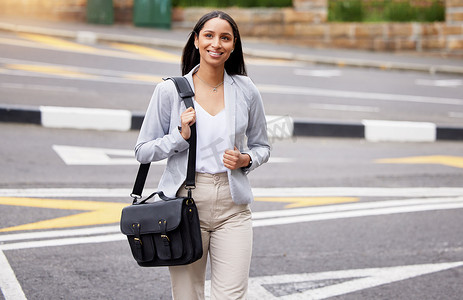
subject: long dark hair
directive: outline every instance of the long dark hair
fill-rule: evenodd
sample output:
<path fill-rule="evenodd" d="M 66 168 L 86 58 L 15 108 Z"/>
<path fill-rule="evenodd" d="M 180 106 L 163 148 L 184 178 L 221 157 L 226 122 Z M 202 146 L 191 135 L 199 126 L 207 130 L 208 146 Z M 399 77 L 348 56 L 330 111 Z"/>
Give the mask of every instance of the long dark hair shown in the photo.
<path fill-rule="evenodd" d="M 230 75 L 247 75 L 243 54 L 241 40 L 238 27 L 233 18 L 223 11 L 213 11 L 201 17 L 190 34 L 189 38 L 183 50 L 182 61 L 182 75 L 189 73 L 200 61 L 200 55 L 194 44 L 196 35 L 198 37 L 205 23 L 211 19 L 218 18 L 228 21 L 228 22 L 232 28 L 235 41 L 235 46 L 233 51 L 228 59 L 225 63 L 225 70 Z"/>

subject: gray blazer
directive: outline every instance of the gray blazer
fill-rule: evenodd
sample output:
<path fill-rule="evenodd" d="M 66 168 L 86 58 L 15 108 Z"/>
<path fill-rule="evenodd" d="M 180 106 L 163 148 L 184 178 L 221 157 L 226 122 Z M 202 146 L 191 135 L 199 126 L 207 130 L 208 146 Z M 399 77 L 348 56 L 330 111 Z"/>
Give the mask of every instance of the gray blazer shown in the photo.
<path fill-rule="evenodd" d="M 136 159 L 141 163 L 147 163 L 167 159 L 167 164 L 158 186 L 158 191 L 163 191 L 168 197 L 174 197 L 186 178 L 189 143 L 183 139 L 178 129 L 181 124 L 180 115 L 187 107 L 178 95 L 175 85 L 170 79 L 157 85 L 152 97 L 141 128 L 135 149 Z M 249 154 L 252 160 L 252 164 L 248 169 L 227 170 L 228 176 L 233 201 L 238 204 L 252 203 L 253 197 L 247 175 L 251 171 L 267 161 L 270 155 L 270 146 L 268 140 L 266 122 L 263 104 L 260 94 L 249 77 L 235 75 L 230 77 L 225 71 L 224 78 L 224 90 L 225 108 L 228 127 L 228 137 L 224 137 L 228 142 L 228 148 L 233 149 L 235 145 L 241 152 Z M 198 66 L 185 76 L 194 90 L 192 75 Z"/>

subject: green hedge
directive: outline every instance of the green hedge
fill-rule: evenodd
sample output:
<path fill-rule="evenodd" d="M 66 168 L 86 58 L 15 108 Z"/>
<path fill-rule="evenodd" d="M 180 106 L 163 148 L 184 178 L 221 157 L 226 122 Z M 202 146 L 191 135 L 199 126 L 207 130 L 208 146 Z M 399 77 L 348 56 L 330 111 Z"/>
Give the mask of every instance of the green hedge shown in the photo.
<path fill-rule="evenodd" d="M 328 20 L 336 22 L 424 22 L 445 21 L 445 5 L 444 0 L 426 0 L 416 1 L 392 0 L 344 0 L 329 0 Z"/>
<path fill-rule="evenodd" d="M 232 6 L 241 7 L 292 7 L 292 0 L 230 0 L 173 0 L 172 2 L 173 6 L 188 7 L 234 7 Z"/>

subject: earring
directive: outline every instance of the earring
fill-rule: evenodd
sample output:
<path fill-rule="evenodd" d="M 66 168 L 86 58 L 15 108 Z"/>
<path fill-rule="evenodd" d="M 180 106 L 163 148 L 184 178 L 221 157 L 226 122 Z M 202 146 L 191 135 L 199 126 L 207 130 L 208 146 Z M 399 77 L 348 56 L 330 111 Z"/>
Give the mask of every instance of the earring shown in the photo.
<path fill-rule="evenodd" d="M 196 50 L 198 50 L 200 48 L 197 46 L 195 46 Z"/>
<path fill-rule="evenodd" d="M 232 54 L 234 51 L 234 49 L 232 49 L 231 52 Z"/>

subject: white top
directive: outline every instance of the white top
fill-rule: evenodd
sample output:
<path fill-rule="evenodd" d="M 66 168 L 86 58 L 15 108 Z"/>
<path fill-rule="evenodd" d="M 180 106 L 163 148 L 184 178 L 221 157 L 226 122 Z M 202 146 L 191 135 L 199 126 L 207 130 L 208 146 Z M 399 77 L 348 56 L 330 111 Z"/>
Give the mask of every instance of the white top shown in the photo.
<path fill-rule="evenodd" d="M 251 172 L 267 161 L 270 155 L 270 145 L 267 135 L 267 125 L 265 117 L 263 101 L 257 88 L 249 77 L 238 75 L 230 75 L 224 72 L 224 96 L 227 133 L 226 138 L 228 146 L 231 150 L 235 146 L 242 152 L 249 154 L 253 162 L 249 168 L 233 170 L 227 170 L 230 190 L 233 200 L 237 204 L 250 204 L 254 199 L 250 183 L 247 176 Z M 182 137 L 178 127 L 181 123 L 181 115 L 186 109 L 184 103 L 179 96 L 175 84 L 171 79 L 157 84 L 145 116 L 135 148 L 136 158 L 141 163 L 147 163 L 167 159 L 166 167 L 159 181 L 157 191 L 163 191 L 166 196 L 174 197 L 184 183 L 187 172 L 188 151 L 189 143 Z M 194 87 L 192 76 L 194 69 L 185 75 L 191 87 Z"/>
<path fill-rule="evenodd" d="M 227 150 L 227 129 L 225 109 L 219 112 L 217 115 L 213 116 L 203 109 L 200 104 L 194 101 L 196 116 L 197 142 L 196 165 L 196 172 L 214 174 L 225 172 L 228 170 L 223 163 L 223 158 L 225 150 Z"/>

